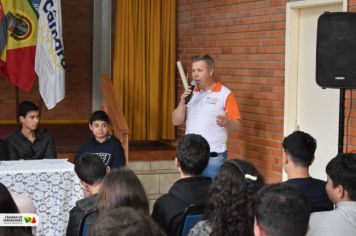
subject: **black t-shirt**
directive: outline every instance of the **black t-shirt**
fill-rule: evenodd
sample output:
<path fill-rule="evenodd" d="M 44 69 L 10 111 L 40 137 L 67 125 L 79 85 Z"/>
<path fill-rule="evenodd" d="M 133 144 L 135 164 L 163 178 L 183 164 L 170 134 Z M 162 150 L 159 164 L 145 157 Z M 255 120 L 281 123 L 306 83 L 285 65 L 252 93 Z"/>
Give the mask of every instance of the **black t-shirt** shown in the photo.
<path fill-rule="evenodd" d="M 324 211 L 333 210 L 334 208 L 333 204 L 329 199 L 325 189 L 326 183 L 325 181 L 310 177 L 308 178 L 298 178 L 290 179 L 284 182 L 284 183 L 300 187 L 304 192 L 306 195 L 311 209 L 311 213 L 313 212 Z"/>

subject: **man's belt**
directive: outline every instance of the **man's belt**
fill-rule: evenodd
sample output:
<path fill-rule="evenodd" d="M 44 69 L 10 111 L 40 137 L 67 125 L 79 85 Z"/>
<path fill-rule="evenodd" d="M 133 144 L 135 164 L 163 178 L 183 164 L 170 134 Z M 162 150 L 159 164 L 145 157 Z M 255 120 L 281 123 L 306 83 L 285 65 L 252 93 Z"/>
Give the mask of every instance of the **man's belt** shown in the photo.
<path fill-rule="evenodd" d="M 218 157 L 220 153 L 214 152 L 210 152 L 210 157 Z"/>

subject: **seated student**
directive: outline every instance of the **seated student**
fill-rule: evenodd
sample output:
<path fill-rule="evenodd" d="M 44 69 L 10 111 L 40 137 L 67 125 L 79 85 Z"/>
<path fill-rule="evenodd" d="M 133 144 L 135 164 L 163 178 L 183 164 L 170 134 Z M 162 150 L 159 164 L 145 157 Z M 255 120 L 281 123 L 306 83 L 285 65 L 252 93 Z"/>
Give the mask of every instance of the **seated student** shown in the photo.
<path fill-rule="evenodd" d="M 102 214 L 111 209 L 123 207 L 130 207 L 144 214 L 149 215 L 149 210 L 148 201 L 144 190 L 142 185 L 140 181 L 133 171 L 124 167 L 119 169 L 115 169 L 109 172 L 105 178 L 99 191 L 96 204 L 98 211 L 98 218 L 100 218 Z"/>
<path fill-rule="evenodd" d="M 110 123 L 108 115 L 103 111 L 96 111 L 91 114 L 90 120 L 89 127 L 93 134 L 93 136 L 86 144 L 82 145 L 76 155 L 76 159 L 82 154 L 86 152 L 94 153 L 100 156 L 105 164 L 111 168 L 117 168 L 125 166 L 125 159 L 124 150 L 121 144 L 120 140 L 113 136 L 109 135 L 109 123 Z"/>
<path fill-rule="evenodd" d="M 0 214 L 7 213 L 11 213 L 9 214 L 15 213 L 19 213 L 19 211 L 10 193 L 6 187 L 1 182 L 0 185 Z M 0 227 L 0 235 L 5 235 L 3 236 L 11 235 L 22 236 L 26 236 L 33 235 L 29 232 L 31 232 L 31 228 L 27 227 Z"/>
<path fill-rule="evenodd" d="M 229 160 L 222 165 L 217 175 L 213 181 L 209 193 L 209 198 L 205 216 L 206 220 L 198 222 L 189 232 L 189 236 L 227 235 L 234 235 L 253 236 L 253 224 L 254 220 L 253 209 L 253 199 L 255 194 L 263 185 L 262 177 L 255 167 L 249 162 L 242 160 Z"/>
<path fill-rule="evenodd" d="M 39 108 L 33 102 L 25 101 L 19 104 L 18 113 L 19 120 L 21 124 L 21 129 L 17 131 L 11 135 L 7 138 L 9 160 L 17 160 L 21 159 L 28 160 L 34 159 L 53 158 L 57 158 L 55 147 L 53 140 L 49 134 L 38 129 L 40 122 L 39 112 Z"/>
<path fill-rule="evenodd" d="M 4 140 L 0 140 L 0 160 L 8 160 L 8 154 L 7 145 L 5 141 Z"/>
<path fill-rule="evenodd" d="M 307 235 L 310 236 L 332 236 L 337 235 L 348 236 L 352 236 L 356 235 L 356 153 L 350 153 L 348 154 L 340 154 L 329 162 L 326 168 L 327 180 L 326 190 L 331 201 L 336 205 L 336 209 L 332 211 L 312 213 L 310 220 L 310 229 Z"/>
<path fill-rule="evenodd" d="M 179 170 L 181 175 L 181 179 L 175 182 L 167 194 L 165 194 L 158 198 L 153 207 L 152 217 L 168 235 L 176 235 L 183 220 L 184 212 L 185 208 L 192 204 L 199 205 L 205 205 L 208 198 L 208 192 L 211 182 L 211 178 L 201 176 L 203 170 L 207 167 L 210 154 L 210 150 L 208 142 L 200 135 L 192 134 L 187 134 L 181 138 L 178 144 L 176 152 L 176 165 Z"/>
<path fill-rule="evenodd" d="M 90 153 L 85 153 L 76 160 L 75 166 L 75 171 L 77 175 L 81 181 L 85 198 L 80 200 L 76 202 L 76 206 L 71 209 L 69 219 L 67 230 L 67 236 L 79 236 L 80 228 L 83 222 L 85 216 L 87 216 L 90 212 L 94 212 L 96 209 L 96 204 L 97 194 L 101 186 L 103 180 L 106 175 L 108 169 L 102 161 L 98 155 Z"/>
<path fill-rule="evenodd" d="M 310 212 L 306 196 L 299 187 L 281 183 L 264 186 L 258 193 L 255 198 L 254 209 L 255 220 L 254 225 L 254 236 L 305 236 L 307 231 Z"/>
<path fill-rule="evenodd" d="M 158 226 L 149 216 L 138 211 L 132 208 L 126 207 L 122 207 L 109 210 L 101 215 L 101 217 L 94 222 L 90 231 L 90 236 L 118 236 L 116 235 L 125 236 L 164 236 L 166 235 Z"/>
<path fill-rule="evenodd" d="M 329 199 L 325 190 L 326 182 L 322 180 L 313 178 L 310 176 L 309 167 L 312 163 L 314 159 L 314 154 L 317 146 L 316 141 L 313 137 L 306 133 L 301 131 L 295 131 L 284 139 L 283 144 L 284 151 L 283 160 L 283 167 L 288 176 L 288 180 L 285 183 L 297 186 L 303 190 L 307 197 L 312 212 L 331 210 L 333 209 L 333 204 Z"/>

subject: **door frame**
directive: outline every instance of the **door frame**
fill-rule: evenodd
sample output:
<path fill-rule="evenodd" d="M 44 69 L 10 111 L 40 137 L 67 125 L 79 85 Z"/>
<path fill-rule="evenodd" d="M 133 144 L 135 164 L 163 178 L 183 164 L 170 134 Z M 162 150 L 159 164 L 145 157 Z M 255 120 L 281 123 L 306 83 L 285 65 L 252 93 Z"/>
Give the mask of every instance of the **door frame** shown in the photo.
<path fill-rule="evenodd" d="M 284 137 L 296 130 L 297 124 L 297 105 L 298 65 L 299 37 L 299 33 L 300 9 L 323 6 L 342 4 L 342 8 L 344 12 L 347 11 L 347 0 L 304 0 L 306 1 L 289 2 L 286 6 L 286 30 L 285 53 L 285 87 L 284 110 Z"/>
<path fill-rule="evenodd" d="M 285 87 L 284 110 L 284 137 L 298 129 L 297 124 L 297 103 L 298 99 L 297 95 L 298 89 L 298 71 L 299 33 L 300 11 L 302 9 L 310 8 L 315 7 L 320 7 L 332 5 L 342 5 L 343 12 L 347 12 L 347 0 L 306 0 L 302 1 L 290 2 L 286 4 L 286 26 L 285 49 Z M 285 171 L 282 171 L 282 177 L 285 181 L 287 178 Z"/>

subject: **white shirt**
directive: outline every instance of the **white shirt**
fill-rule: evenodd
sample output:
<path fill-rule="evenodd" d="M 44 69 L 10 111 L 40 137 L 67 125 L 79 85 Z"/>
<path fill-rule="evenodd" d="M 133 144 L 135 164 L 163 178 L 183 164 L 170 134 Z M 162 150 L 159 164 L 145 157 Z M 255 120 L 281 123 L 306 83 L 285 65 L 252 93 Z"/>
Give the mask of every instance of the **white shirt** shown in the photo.
<path fill-rule="evenodd" d="M 207 91 L 199 90 L 194 90 L 192 99 L 187 105 L 186 134 L 200 134 L 206 139 L 210 146 L 210 152 L 216 152 L 220 153 L 226 151 L 227 147 L 226 146 L 228 134 L 227 132 L 227 128 L 217 125 L 216 120 L 217 116 L 227 114 L 229 120 L 240 120 L 240 115 L 234 95 L 231 91 L 220 83 L 218 81 L 212 90 Z"/>

